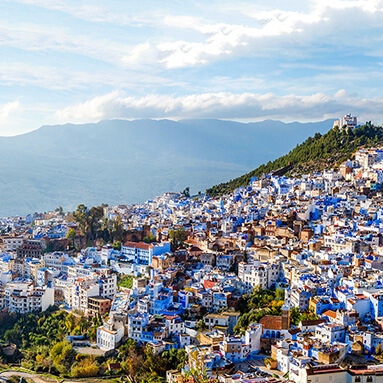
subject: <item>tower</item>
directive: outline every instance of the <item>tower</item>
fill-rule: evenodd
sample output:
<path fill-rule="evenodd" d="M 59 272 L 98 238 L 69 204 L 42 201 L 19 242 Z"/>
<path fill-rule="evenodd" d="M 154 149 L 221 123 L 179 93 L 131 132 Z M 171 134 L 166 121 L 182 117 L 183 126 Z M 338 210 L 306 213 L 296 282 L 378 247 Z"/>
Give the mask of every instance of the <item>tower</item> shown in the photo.
<path fill-rule="evenodd" d="M 290 312 L 291 304 L 290 306 L 291 296 L 291 289 L 289 285 L 285 291 L 285 301 L 281 309 L 282 311 L 282 330 L 288 330 L 290 327 Z"/>
<path fill-rule="evenodd" d="M 290 306 L 289 302 L 285 301 L 284 305 L 282 307 L 282 330 L 289 330 L 290 328 Z"/>

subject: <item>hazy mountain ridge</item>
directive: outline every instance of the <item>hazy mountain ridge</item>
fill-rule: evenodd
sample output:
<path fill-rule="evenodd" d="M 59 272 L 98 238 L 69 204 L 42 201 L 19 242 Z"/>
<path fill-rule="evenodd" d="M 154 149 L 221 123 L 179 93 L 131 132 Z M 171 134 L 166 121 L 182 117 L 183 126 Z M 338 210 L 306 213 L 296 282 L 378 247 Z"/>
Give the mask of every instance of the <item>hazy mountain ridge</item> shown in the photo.
<path fill-rule="evenodd" d="M 258 165 L 286 153 L 309 136 L 318 131 L 324 133 L 332 126 L 330 121 L 304 124 L 296 123 L 286 124 L 282 122 L 269 120 L 262 122 L 244 124 L 239 122 L 216 120 L 182 120 L 177 122 L 169 120 L 110 120 L 93 124 L 46 126 L 26 134 L 10 137 L 0 137 L 0 215 L 25 214 L 29 212 L 50 210 L 61 204 L 66 209 L 72 209 L 82 202 L 92 205 L 104 202 L 111 204 L 141 202 L 167 191 L 178 191 L 190 186 L 192 192 L 204 191 L 207 187 L 243 174 Z"/>

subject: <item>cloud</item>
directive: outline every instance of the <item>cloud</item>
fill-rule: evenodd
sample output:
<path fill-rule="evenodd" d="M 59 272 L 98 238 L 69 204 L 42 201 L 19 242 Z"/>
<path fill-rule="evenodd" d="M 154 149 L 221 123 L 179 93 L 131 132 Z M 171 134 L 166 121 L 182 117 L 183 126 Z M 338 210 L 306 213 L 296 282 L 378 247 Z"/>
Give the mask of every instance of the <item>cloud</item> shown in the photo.
<path fill-rule="evenodd" d="M 89 100 L 83 103 L 68 107 L 56 113 L 56 118 L 61 122 L 92 122 L 107 119 L 164 118 L 217 118 L 247 120 L 264 119 L 268 118 L 281 119 L 286 121 L 297 120 L 307 120 L 311 121 L 331 117 L 336 117 L 351 112 L 360 116 L 369 116 L 369 118 L 383 118 L 383 98 L 379 97 L 369 99 L 359 98 L 354 95 L 350 95 L 342 88 L 333 95 L 318 93 L 307 95 L 297 95 L 291 94 L 283 96 L 279 96 L 272 93 L 258 94 L 249 92 L 237 94 L 225 92 L 196 94 L 184 96 L 150 95 L 143 97 L 129 97 L 118 91 L 112 92 Z"/>
<path fill-rule="evenodd" d="M 247 14 L 248 18 L 245 24 L 241 18 L 240 23 L 208 22 L 199 17 L 187 16 L 166 16 L 163 21 L 164 25 L 169 28 L 178 30 L 180 36 L 188 30 L 195 33 L 187 39 L 169 39 L 156 42 L 152 42 L 143 53 L 148 58 L 148 51 L 152 51 L 151 60 L 157 56 L 159 63 L 170 69 L 205 65 L 217 60 L 238 57 L 261 56 L 265 54 L 290 55 L 304 54 L 324 42 L 323 38 L 327 38 L 326 43 L 335 46 L 341 43 L 347 46 L 356 46 L 373 55 L 380 55 L 378 51 L 372 42 L 381 38 L 373 33 L 368 35 L 359 33 L 359 29 L 371 29 L 380 26 L 383 9 L 383 2 L 379 0 L 342 1 L 318 0 L 311 0 L 311 10 L 306 12 L 298 11 L 269 10 L 257 9 Z M 233 13 L 232 20 L 240 19 L 237 14 Z M 302 46 L 306 48 L 306 52 L 301 50 Z M 124 59 L 129 62 L 129 55 Z M 138 61 L 137 55 L 133 58 Z"/>
<path fill-rule="evenodd" d="M 20 104 L 18 100 L 14 100 L 16 101 L 5 103 L 7 104 L 1 105 L 0 106 L 0 123 L 7 123 L 8 121 L 9 117 L 11 117 L 13 113 L 19 110 L 20 106 Z"/>
<path fill-rule="evenodd" d="M 125 45 L 106 38 L 95 39 L 86 34 L 72 33 L 67 29 L 59 27 L 49 27 L 32 23 L 12 23 L 2 22 L 0 25 L 0 45 L 5 46 L 12 47 L 26 51 L 39 52 L 47 52 L 52 51 L 57 52 L 72 53 L 112 63 L 122 62 L 122 58 L 128 51 L 128 47 Z"/>
<path fill-rule="evenodd" d="M 30 63 L 16 62 L 2 62 L 0 65 L 0 85 L 10 86 L 19 85 L 26 87 L 33 86 L 44 89 L 58 91 L 77 90 L 81 91 L 92 88 L 98 88 L 104 86 L 108 86 L 113 88 L 124 87 L 128 88 L 139 87 L 142 89 L 158 87 L 167 87 L 182 86 L 186 84 L 180 81 L 174 81 L 148 73 L 139 73 L 127 70 L 121 71 L 117 70 L 105 73 L 103 70 L 93 71 L 78 71 L 66 66 L 59 68 L 47 65 L 34 65 Z"/>
<path fill-rule="evenodd" d="M 54 11 L 57 11 L 71 15 L 73 17 L 86 21 L 97 23 L 111 23 L 124 26 L 129 25 L 138 26 L 152 22 L 143 16 L 140 17 L 131 13 L 123 12 L 117 10 L 113 11 L 111 7 L 107 7 L 93 4 L 92 3 L 88 4 L 84 3 L 80 5 L 78 1 L 44 0 L 14 0 L 21 4 L 27 4 Z"/>

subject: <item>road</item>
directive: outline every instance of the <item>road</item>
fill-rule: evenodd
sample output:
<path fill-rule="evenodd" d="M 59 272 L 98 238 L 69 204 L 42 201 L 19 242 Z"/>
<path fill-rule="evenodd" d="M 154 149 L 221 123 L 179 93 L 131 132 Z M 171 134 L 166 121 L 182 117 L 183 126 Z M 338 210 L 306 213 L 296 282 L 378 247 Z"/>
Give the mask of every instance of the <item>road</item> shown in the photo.
<path fill-rule="evenodd" d="M 39 376 L 41 375 L 31 373 L 14 370 L 10 370 L 6 371 L 0 372 L 0 381 L 2 382 L 6 382 L 8 378 L 12 376 L 16 376 L 24 378 L 33 380 L 36 383 L 42 383 L 53 382 L 53 380 L 43 377 Z"/>
<path fill-rule="evenodd" d="M 6 371 L 0 372 L 0 383 L 6 382 L 8 378 L 12 376 L 16 376 L 21 377 L 27 379 L 33 380 L 34 383 L 78 383 L 93 382 L 95 383 L 106 382 L 109 380 L 115 380 L 116 377 L 96 377 L 84 379 L 84 378 L 79 380 L 55 379 L 49 378 L 42 375 L 37 374 L 30 372 L 21 371 L 13 370 L 8 370 Z"/>

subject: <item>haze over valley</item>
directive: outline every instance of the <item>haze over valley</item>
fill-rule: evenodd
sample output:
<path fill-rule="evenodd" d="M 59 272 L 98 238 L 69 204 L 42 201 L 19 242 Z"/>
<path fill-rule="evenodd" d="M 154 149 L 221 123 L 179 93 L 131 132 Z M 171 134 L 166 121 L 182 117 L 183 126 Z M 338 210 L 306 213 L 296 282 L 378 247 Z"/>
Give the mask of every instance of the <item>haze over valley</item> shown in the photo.
<path fill-rule="evenodd" d="M 168 191 L 180 191 L 189 186 L 192 193 L 204 192 L 206 188 L 248 172 L 260 164 L 279 157 L 316 132 L 324 133 L 331 128 L 332 120 L 313 123 L 287 123 L 270 120 L 248 124 L 230 121 L 214 120 L 146 120 L 107 120 L 96 123 L 78 125 L 44 126 L 32 132 L 12 137 L 0 137 L 0 216 L 30 213 L 55 209 L 61 204 L 65 210 L 72 210 L 79 204 L 94 205 L 104 203 L 112 204 L 139 203 Z"/>

